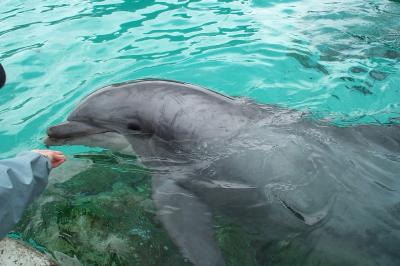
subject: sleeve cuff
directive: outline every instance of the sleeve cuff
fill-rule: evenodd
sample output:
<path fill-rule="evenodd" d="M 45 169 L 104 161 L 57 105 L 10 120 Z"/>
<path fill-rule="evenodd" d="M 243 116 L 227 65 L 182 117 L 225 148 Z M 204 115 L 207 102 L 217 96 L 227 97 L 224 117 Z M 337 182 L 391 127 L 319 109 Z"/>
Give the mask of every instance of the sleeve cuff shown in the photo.
<path fill-rule="evenodd" d="M 37 152 L 29 151 L 25 151 L 20 153 L 16 156 L 32 156 L 32 158 L 33 158 L 37 157 L 41 162 L 45 163 L 46 166 L 49 172 L 52 170 L 52 165 L 50 159 L 48 157 L 41 154 Z"/>

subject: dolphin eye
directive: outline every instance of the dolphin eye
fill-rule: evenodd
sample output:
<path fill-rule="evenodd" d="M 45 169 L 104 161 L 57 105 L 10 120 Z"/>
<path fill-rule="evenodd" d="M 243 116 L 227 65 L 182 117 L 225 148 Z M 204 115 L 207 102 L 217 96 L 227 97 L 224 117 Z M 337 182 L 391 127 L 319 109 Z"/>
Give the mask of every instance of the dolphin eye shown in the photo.
<path fill-rule="evenodd" d="M 138 124 L 132 123 L 128 123 L 127 128 L 130 130 L 138 131 L 141 130 L 140 126 Z"/>

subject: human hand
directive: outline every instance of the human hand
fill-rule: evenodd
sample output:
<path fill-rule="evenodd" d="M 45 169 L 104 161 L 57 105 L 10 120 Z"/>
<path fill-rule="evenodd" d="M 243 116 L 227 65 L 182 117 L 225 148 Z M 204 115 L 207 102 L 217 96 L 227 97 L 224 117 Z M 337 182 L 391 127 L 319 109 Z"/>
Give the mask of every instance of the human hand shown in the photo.
<path fill-rule="evenodd" d="M 40 154 L 46 157 L 51 161 L 52 167 L 53 168 L 55 168 L 59 166 L 63 163 L 64 163 L 66 159 L 65 155 L 61 152 L 60 151 L 46 150 L 32 150 L 32 151 Z"/>

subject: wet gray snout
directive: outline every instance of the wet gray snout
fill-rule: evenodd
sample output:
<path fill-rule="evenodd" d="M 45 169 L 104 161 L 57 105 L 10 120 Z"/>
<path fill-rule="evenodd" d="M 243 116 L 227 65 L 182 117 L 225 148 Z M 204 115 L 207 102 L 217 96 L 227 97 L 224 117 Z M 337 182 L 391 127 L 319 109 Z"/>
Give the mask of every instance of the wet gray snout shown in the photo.
<path fill-rule="evenodd" d="M 111 131 L 105 128 L 97 127 L 93 125 L 81 122 L 73 121 L 67 121 L 58 125 L 48 128 L 47 132 L 48 138 L 45 139 L 45 144 L 49 146 L 62 144 L 65 140 L 85 136 L 101 133 L 107 132 Z"/>

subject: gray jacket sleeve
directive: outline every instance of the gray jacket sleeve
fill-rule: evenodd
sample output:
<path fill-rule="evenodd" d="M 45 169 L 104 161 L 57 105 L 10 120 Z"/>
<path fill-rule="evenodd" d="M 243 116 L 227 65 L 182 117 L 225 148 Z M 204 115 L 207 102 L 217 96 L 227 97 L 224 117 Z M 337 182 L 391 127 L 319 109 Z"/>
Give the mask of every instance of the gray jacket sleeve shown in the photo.
<path fill-rule="evenodd" d="M 25 152 L 20 154 L 16 157 L 11 159 L 0 160 L 0 239 L 6 235 L 20 219 L 26 207 L 40 195 L 45 188 L 48 182 L 48 178 L 51 168 L 51 164 L 48 158 L 37 153 L 33 152 Z"/>

